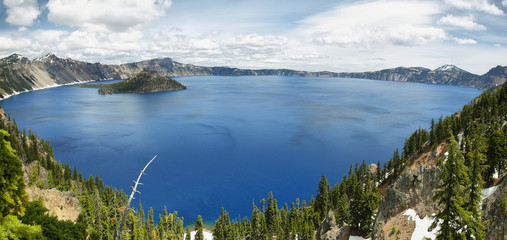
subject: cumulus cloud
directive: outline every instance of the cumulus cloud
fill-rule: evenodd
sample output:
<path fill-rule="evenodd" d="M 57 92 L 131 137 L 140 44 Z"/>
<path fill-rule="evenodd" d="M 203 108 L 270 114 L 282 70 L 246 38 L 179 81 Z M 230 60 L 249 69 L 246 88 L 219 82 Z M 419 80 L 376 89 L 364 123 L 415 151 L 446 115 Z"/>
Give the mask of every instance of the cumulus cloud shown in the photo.
<path fill-rule="evenodd" d="M 310 37 L 314 43 L 327 45 L 328 44 L 338 45 L 344 47 L 374 48 L 381 47 L 385 45 L 402 45 L 406 46 L 423 45 L 435 41 L 443 40 L 447 38 L 445 31 L 441 29 L 431 26 L 431 16 L 441 11 L 436 3 L 428 2 L 395 1 L 375 1 L 338 7 L 332 10 L 309 17 L 302 21 L 302 25 L 299 27 L 298 32 Z"/>
<path fill-rule="evenodd" d="M 469 44 L 474 45 L 478 43 L 474 40 L 472 39 L 466 39 L 454 38 L 455 42 L 460 45 L 461 45 Z"/>
<path fill-rule="evenodd" d="M 445 0 L 445 2 L 451 6 L 461 9 L 479 11 L 490 14 L 495 15 L 504 15 L 504 12 L 495 5 L 491 3 L 487 0 Z M 503 0 L 502 4 L 503 3 L 507 0 Z"/>
<path fill-rule="evenodd" d="M 503 6 L 506 7 L 507 7 L 507 0 L 503 0 L 502 3 Z"/>
<path fill-rule="evenodd" d="M 442 25 L 448 25 L 450 26 L 462 28 L 468 30 L 486 30 L 486 28 L 484 25 L 476 23 L 474 17 L 472 16 L 465 16 L 461 17 L 459 16 L 455 16 L 451 14 L 448 15 L 443 17 L 437 22 L 437 24 Z"/>
<path fill-rule="evenodd" d="M 255 34 L 249 34 L 247 35 L 240 35 L 226 41 L 224 45 L 227 50 L 232 52 L 236 55 L 264 54 L 280 54 L 286 49 L 289 38 L 282 36 L 268 35 L 264 36 Z"/>
<path fill-rule="evenodd" d="M 37 0 L 4 0 L 3 3 L 6 9 L 7 17 L 5 21 L 11 25 L 22 26 L 33 26 L 35 19 L 39 16 L 40 12 L 38 5 Z"/>
<path fill-rule="evenodd" d="M 19 51 L 21 49 L 27 48 L 31 45 L 31 41 L 29 39 L 25 38 L 16 38 L 6 37 L 0 36 L 0 52 L 2 52 L 8 54 Z"/>
<path fill-rule="evenodd" d="M 49 0 L 47 4 L 48 12 L 48 19 L 54 23 L 72 26 L 78 26 L 81 30 L 88 31 L 102 31 L 106 30 L 118 32 L 128 30 L 142 25 L 148 22 L 165 15 L 165 11 L 172 5 L 172 0 L 148 0 L 144 1 L 132 0 Z"/>

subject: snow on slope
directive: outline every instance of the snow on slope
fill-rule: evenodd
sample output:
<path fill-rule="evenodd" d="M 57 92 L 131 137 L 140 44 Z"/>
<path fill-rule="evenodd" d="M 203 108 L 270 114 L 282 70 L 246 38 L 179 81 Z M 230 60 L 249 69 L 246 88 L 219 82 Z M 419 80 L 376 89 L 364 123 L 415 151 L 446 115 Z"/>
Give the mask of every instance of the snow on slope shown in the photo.
<path fill-rule="evenodd" d="M 407 209 L 407 211 L 402 215 L 404 215 L 408 216 L 408 220 L 415 221 L 416 225 L 416 226 L 413 233 L 411 237 L 411 240 L 422 240 L 426 237 L 428 238 L 435 239 L 440 226 L 435 227 L 432 231 L 428 231 L 428 228 L 432 225 L 434 220 L 432 216 L 427 216 L 422 219 L 421 219 L 415 211 L 415 210 L 411 209 Z"/>

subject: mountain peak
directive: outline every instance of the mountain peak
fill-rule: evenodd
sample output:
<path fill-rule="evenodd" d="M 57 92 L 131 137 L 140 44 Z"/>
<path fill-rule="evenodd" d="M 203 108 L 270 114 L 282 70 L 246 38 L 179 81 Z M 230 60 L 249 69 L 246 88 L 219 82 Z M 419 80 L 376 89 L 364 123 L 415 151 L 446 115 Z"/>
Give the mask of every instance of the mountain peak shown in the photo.
<path fill-rule="evenodd" d="M 452 73 L 459 72 L 466 72 L 466 71 L 454 65 L 446 64 L 434 70 L 434 72 L 454 72 Z"/>
<path fill-rule="evenodd" d="M 18 62 L 25 63 L 29 63 L 30 61 L 29 59 L 18 54 L 15 53 L 11 55 L 2 59 L 0 59 L 0 61 L 10 63 L 20 63 Z"/>
<path fill-rule="evenodd" d="M 36 61 L 38 61 L 48 63 L 54 63 L 52 62 L 62 60 L 54 54 L 53 53 L 49 53 L 47 54 L 43 57 L 37 58 Z"/>

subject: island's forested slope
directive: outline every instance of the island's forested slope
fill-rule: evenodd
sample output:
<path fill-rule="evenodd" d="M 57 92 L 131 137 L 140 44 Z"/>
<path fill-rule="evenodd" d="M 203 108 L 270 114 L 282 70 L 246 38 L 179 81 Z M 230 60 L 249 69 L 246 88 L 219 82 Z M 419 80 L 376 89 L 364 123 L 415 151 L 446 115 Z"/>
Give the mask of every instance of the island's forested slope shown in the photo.
<path fill-rule="evenodd" d="M 88 88 L 99 88 L 98 92 L 101 94 L 124 93 L 142 93 L 159 92 L 170 91 L 183 90 L 187 88 L 183 84 L 168 77 L 165 77 L 153 70 L 145 70 L 121 82 L 116 83 L 112 84 L 91 84 L 81 85 L 81 87 Z"/>
<path fill-rule="evenodd" d="M 331 209 L 336 217 L 337 226 L 348 226 L 348 234 L 369 236 L 376 217 L 383 216 L 383 199 L 389 199 L 392 192 L 384 190 L 403 175 L 407 167 L 413 167 L 426 152 L 442 147 L 448 148 L 449 155 L 466 156 L 461 167 L 468 177 L 457 186 L 463 190 L 461 208 L 467 208 L 464 217 L 480 222 L 480 215 L 470 213 L 480 208 L 471 193 L 471 182 L 493 184 L 496 177 L 505 174 L 507 149 L 506 143 L 507 133 L 506 119 L 507 115 L 507 84 L 492 91 L 483 94 L 456 114 L 433 121 L 429 130 L 419 129 L 407 138 L 403 149 L 394 151 L 393 157 L 384 163 L 369 167 L 365 162 L 352 164 L 348 175 L 344 176 L 342 181 L 331 187 L 325 176 L 321 177 L 315 196 L 308 201 L 296 199 L 293 203 L 278 203 L 273 195 L 269 194 L 267 199 L 252 203 L 252 215 L 231 219 L 227 211 L 223 210 L 213 229 L 214 239 L 312 239 L 327 233 L 321 225 L 322 221 Z M 19 200 L 14 205 L 1 198 L 0 206 L 7 209 L 0 214 L 1 228 L 8 229 L 13 234 L 21 234 L 18 230 L 24 228 L 30 229 L 30 233 L 40 237 L 41 232 L 47 239 L 113 239 L 119 223 L 119 214 L 123 211 L 129 211 L 126 226 L 122 236 L 126 239 L 182 239 L 184 233 L 183 220 L 174 213 L 169 213 L 164 209 L 155 225 L 153 208 L 146 212 L 140 204 L 134 211 L 124 210 L 127 198 L 124 193 L 104 184 L 98 176 L 83 177 L 77 170 L 55 160 L 49 142 L 41 140 L 34 132 L 17 129 L 15 120 L 2 112 L 0 126 L 2 130 L 2 141 L 8 143 L 2 145 L 2 152 L 9 145 L 16 150 L 16 158 L 26 166 L 25 179 L 28 186 L 32 185 L 42 189 L 55 188 L 61 191 L 69 191 L 79 198 L 82 211 L 76 222 L 60 221 L 45 214 L 44 208 L 37 202 L 30 203 L 18 192 Z M 441 151 L 430 158 L 438 159 L 433 162 L 419 163 L 421 167 L 432 165 L 439 169 L 445 167 L 445 151 Z M 12 194 L 16 192 L 12 190 L 26 188 L 21 183 L 12 187 L 1 188 L 2 194 Z M 487 239 L 490 235 L 490 231 L 474 224 L 474 230 L 482 229 Z M 484 155 L 479 162 L 472 161 L 474 153 Z M 504 221 L 506 210 L 497 215 L 496 220 Z M 474 184 L 474 192 L 480 191 L 484 184 Z M 3 168 L 11 160 L 1 159 Z M 197 230 L 202 230 L 202 225 L 200 221 L 196 225 Z M 11 166 L 18 172 L 20 164 Z M 434 175 L 433 178 L 441 178 L 441 175 Z M 473 167 L 477 163 L 483 167 Z M 470 201 L 475 204 L 464 205 Z M 497 207 L 507 207 L 501 204 Z M 464 234 L 470 232 L 463 230 Z M 14 186 L 14 181 L 10 185 Z"/>

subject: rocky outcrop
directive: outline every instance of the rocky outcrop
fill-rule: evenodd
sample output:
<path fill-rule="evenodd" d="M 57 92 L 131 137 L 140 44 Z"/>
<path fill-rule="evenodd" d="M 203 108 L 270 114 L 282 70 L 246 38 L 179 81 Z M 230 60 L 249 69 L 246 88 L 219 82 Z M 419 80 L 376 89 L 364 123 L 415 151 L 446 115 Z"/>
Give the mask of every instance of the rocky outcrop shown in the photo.
<path fill-rule="evenodd" d="M 42 58 L 36 59 L 32 61 L 17 54 L 14 54 L 6 58 L 0 59 L 0 98 L 4 98 L 21 92 L 56 86 L 83 82 L 97 80 L 110 79 L 118 77 L 114 73 L 112 66 L 95 63 L 95 64 L 67 59 L 61 59 L 52 54 L 49 54 Z"/>
<path fill-rule="evenodd" d="M 484 89 L 501 85 L 505 83 L 507 79 L 507 67 L 498 66 L 490 70 L 485 74 L 476 79 L 474 82 L 475 85 L 479 86 Z"/>
<path fill-rule="evenodd" d="M 401 67 L 372 72 L 354 73 L 338 73 L 339 77 L 371 79 L 391 81 L 416 82 L 422 83 L 435 84 L 455 85 L 462 86 L 469 86 L 482 88 L 484 86 L 476 86 L 478 82 L 474 81 L 480 76 L 464 71 L 465 70 L 458 71 L 456 66 L 450 67 L 447 65 L 433 71 L 427 68 L 415 67 Z"/>
<path fill-rule="evenodd" d="M 42 201 L 44 206 L 49 210 L 49 214 L 56 216 L 60 220 L 69 220 L 75 222 L 82 211 L 80 205 L 78 198 L 71 192 L 63 192 L 56 189 L 40 189 L 35 186 L 30 186 L 25 188 L 29 201 L 33 201 L 40 198 Z"/>
<path fill-rule="evenodd" d="M 386 189 L 383 200 L 379 207 L 374 225 L 372 229 L 372 239 L 410 239 L 416 226 L 414 220 L 408 217 L 406 213 L 409 208 L 417 214 L 420 219 L 431 216 L 440 210 L 439 206 L 432 200 L 439 183 L 437 175 L 441 170 L 435 166 L 425 166 L 420 165 L 418 169 L 412 170 L 407 167 L 395 182 Z M 493 193 L 484 197 L 482 208 L 482 219 L 487 223 L 486 232 L 486 239 L 496 240 L 497 239 L 507 239 L 507 177 L 503 176 L 499 181 L 498 185 L 487 190 Z M 425 230 L 432 233 L 434 225 Z"/>
<path fill-rule="evenodd" d="M 498 185 L 494 188 L 495 190 L 492 194 L 483 200 L 482 208 L 482 212 L 483 220 L 488 223 L 486 230 L 486 239 L 489 240 L 503 239 L 507 239 L 507 206 L 503 204 L 507 204 L 507 178 L 505 175 Z"/>
<path fill-rule="evenodd" d="M 341 227 L 336 224 L 336 222 L 334 214 L 332 210 L 330 210 L 321 224 L 317 230 L 316 239 L 319 240 L 345 240 L 349 239 L 350 233 L 350 226 L 346 224 L 342 226 Z"/>
<path fill-rule="evenodd" d="M 438 205 L 431 200 L 434 195 L 434 190 L 437 189 L 439 182 L 436 176 L 440 170 L 437 166 L 425 167 L 421 167 L 414 171 L 407 167 L 396 181 L 396 182 L 387 188 L 384 194 L 384 199 L 380 205 L 372 231 L 372 239 L 388 239 L 392 234 L 390 228 L 385 228 L 385 225 L 392 219 L 400 215 L 409 208 L 413 209 L 421 216 L 428 216 L 434 213 L 438 210 Z"/>

